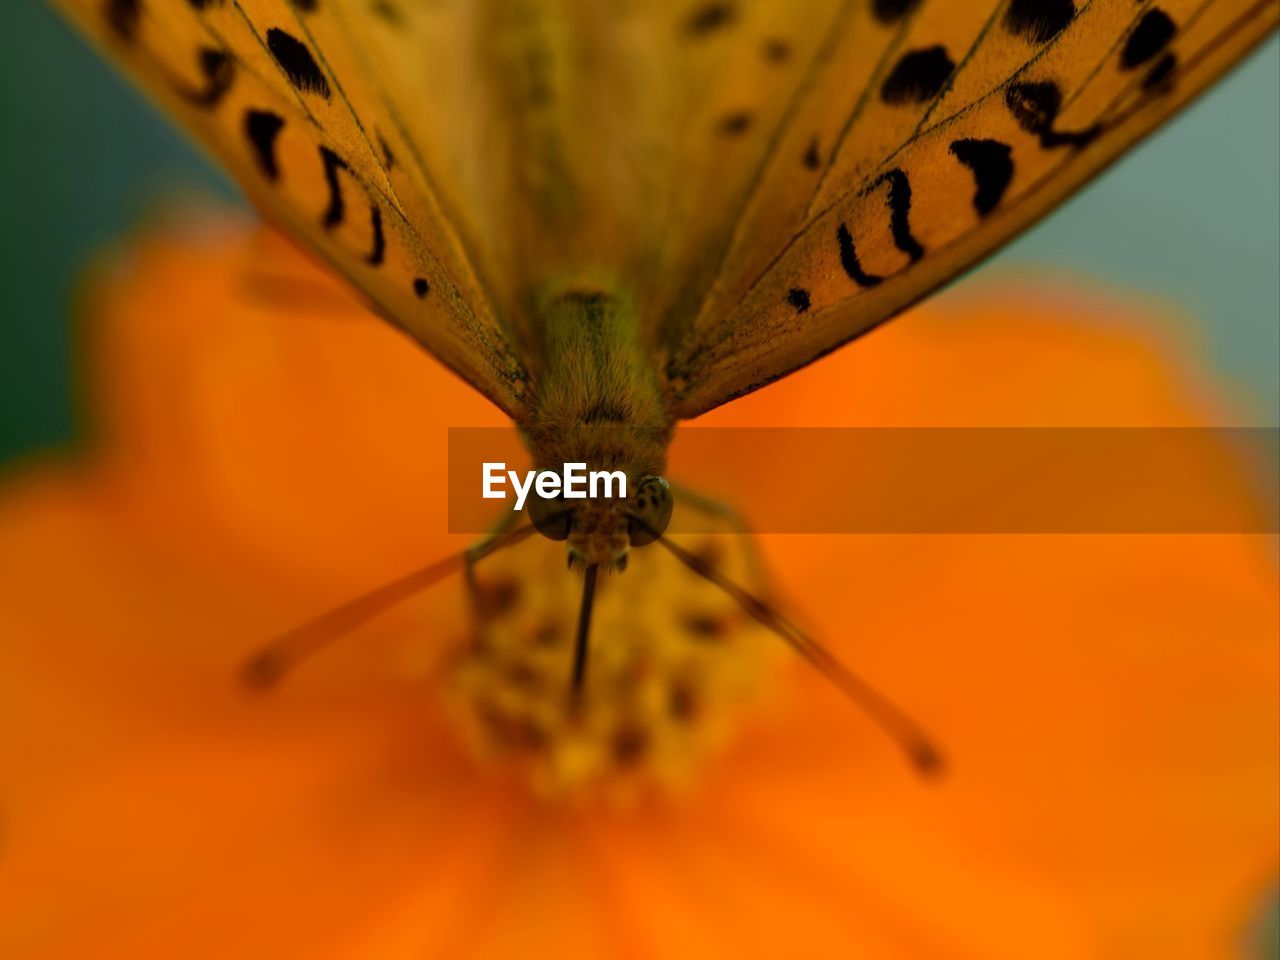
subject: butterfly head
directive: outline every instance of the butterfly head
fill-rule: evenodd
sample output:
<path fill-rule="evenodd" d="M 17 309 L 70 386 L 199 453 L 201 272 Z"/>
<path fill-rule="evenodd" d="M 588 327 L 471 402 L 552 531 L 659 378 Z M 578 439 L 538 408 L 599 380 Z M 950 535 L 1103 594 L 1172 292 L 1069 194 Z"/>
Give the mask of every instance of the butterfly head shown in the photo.
<path fill-rule="evenodd" d="M 544 537 L 567 543 L 569 566 L 583 568 L 596 565 L 606 570 L 622 571 L 626 566 L 630 548 L 651 544 L 667 529 L 673 510 L 673 499 L 669 483 L 661 476 L 645 476 L 628 485 L 628 496 L 624 499 L 590 499 L 571 501 L 561 497 L 547 498 L 531 497 L 527 508 L 530 521 Z"/>

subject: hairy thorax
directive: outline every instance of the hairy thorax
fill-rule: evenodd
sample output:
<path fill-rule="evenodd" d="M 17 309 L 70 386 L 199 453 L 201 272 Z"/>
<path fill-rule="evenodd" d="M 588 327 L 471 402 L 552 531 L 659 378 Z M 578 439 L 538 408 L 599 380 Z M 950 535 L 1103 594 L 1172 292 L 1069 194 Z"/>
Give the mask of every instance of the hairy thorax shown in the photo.
<path fill-rule="evenodd" d="M 628 491 L 637 491 L 644 479 L 665 474 L 666 452 L 674 427 L 648 348 L 643 343 L 632 307 L 626 297 L 601 290 L 573 287 L 554 291 L 542 297 L 538 310 L 542 334 L 537 349 L 536 401 L 531 419 L 520 428 L 537 470 L 558 470 L 566 463 L 584 462 L 590 470 L 619 470 L 626 474 Z M 567 537 L 571 562 L 614 569 L 625 566 L 628 552 L 627 504 L 619 500 L 584 500 L 574 507 Z"/>

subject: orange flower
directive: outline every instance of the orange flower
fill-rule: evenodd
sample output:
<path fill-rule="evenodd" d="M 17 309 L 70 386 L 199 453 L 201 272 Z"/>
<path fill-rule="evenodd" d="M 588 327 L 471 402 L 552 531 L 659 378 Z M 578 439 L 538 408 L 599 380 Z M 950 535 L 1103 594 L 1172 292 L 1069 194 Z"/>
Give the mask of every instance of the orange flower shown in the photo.
<path fill-rule="evenodd" d="M 788 668 L 722 754 L 703 759 L 695 781 L 673 795 L 632 797 L 630 804 L 547 802 L 476 766 L 437 707 L 435 669 L 471 630 L 460 585 L 443 585 L 386 615 L 261 698 L 232 682 L 233 668 L 263 638 L 466 543 L 444 531 L 444 431 L 448 425 L 501 425 L 501 417 L 276 239 L 227 219 L 156 233 L 100 269 L 87 298 L 97 442 L 78 462 L 33 464 L 13 476 L 0 505 L 0 741 L 4 749 L 0 953 L 6 956 L 501 957 L 529 956 L 1220 957 L 1241 947 L 1277 868 L 1277 603 L 1273 538 L 1238 536 L 987 536 L 763 537 L 765 555 L 817 634 L 917 714 L 945 745 L 954 769 L 938 784 L 921 783 L 855 711 L 807 668 Z M 966 306 L 925 308 L 828 360 L 707 418 L 720 424 L 1199 424 L 1214 402 L 1148 334 L 1138 308 L 1040 292 Z M 505 570 L 548 583 L 539 546 L 504 554 Z M 632 605 L 651 628 L 670 594 Z"/>

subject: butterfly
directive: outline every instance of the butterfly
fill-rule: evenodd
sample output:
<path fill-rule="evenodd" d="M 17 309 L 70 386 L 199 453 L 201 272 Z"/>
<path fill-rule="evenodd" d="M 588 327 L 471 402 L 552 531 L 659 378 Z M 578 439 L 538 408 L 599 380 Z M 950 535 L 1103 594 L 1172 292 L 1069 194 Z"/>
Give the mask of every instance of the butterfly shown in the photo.
<path fill-rule="evenodd" d="M 346 277 L 377 311 L 509 415 L 540 469 L 575 461 L 626 472 L 633 494 L 621 502 L 532 499 L 528 526 L 501 532 L 461 557 L 427 568 L 306 626 L 258 666 L 275 674 L 289 658 L 446 574 L 536 531 L 563 542 L 585 578 L 572 688 L 581 686 L 597 574 L 624 568 L 630 549 L 659 541 L 691 570 L 729 592 L 751 616 L 785 637 L 892 731 L 922 767 L 932 762 L 930 748 L 895 710 L 773 609 L 664 536 L 673 509 L 665 455 L 676 425 L 785 376 L 868 331 L 950 279 L 1046 213 L 1222 74 L 1277 25 L 1278 0 L 645 0 L 54 0 L 219 159 L 266 216 Z"/>

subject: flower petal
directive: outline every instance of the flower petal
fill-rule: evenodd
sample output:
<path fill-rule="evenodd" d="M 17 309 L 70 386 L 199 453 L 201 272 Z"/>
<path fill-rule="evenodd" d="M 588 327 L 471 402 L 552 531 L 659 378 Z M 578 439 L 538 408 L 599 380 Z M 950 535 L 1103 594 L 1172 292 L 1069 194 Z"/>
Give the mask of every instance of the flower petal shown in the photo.
<path fill-rule="evenodd" d="M 460 424 L 503 425 L 506 419 L 466 384 L 442 372 L 425 353 L 358 304 L 341 286 L 275 234 L 223 215 L 193 228 L 150 232 L 100 272 L 84 301 L 94 344 L 94 409 L 122 504 L 161 539 L 226 559 L 253 558 L 336 583 L 368 585 L 426 563 L 439 553 L 446 514 L 444 487 L 447 427 Z"/>

